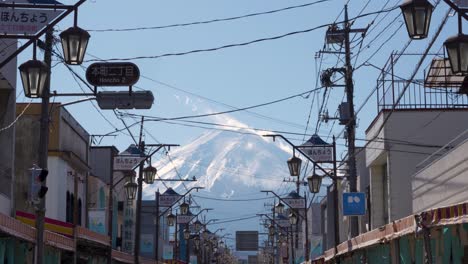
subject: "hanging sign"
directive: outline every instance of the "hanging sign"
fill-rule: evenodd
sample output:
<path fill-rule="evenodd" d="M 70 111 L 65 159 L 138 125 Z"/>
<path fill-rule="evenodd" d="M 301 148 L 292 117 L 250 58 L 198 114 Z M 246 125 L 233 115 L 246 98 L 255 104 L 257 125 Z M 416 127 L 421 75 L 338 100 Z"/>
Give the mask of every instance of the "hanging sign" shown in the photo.
<path fill-rule="evenodd" d="M 45 9 L 17 8 L 4 8 L 0 8 L 0 31 L 2 34 L 13 35 L 34 35 L 47 26 L 47 25 L 64 12 L 64 10 Z"/>
<path fill-rule="evenodd" d="M 128 155 L 120 155 L 122 156 L 118 156 L 114 157 L 114 170 L 119 171 L 119 170 L 123 171 L 127 171 L 132 170 L 142 161 L 146 158 L 144 157 Z"/>
<path fill-rule="evenodd" d="M 162 207 L 170 207 L 178 201 L 181 197 L 181 195 L 164 195 L 164 194 L 159 196 L 159 206 Z"/>
<path fill-rule="evenodd" d="M 86 71 L 86 78 L 89 83 L 94 86 L 132 86 L 139 80 L 140 74 L 139 68 L 134 63 L 126 62 L 105 62 L 103 63 L 94 63 L 89 66 Z"/>

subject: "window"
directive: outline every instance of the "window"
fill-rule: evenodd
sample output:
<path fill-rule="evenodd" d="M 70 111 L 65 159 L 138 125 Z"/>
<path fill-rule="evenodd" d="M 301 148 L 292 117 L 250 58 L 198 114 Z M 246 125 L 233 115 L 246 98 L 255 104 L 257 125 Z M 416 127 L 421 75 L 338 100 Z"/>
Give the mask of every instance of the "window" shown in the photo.
<path fill-rule="evenodd" d="M 389 197 L 390 199 L 389 192 L 389 185 L 388 172 L 388 168 L 387 164 L 384 164 L 382 170 L 382 181 L 383 187 L 382 191 L 383 199 L 383 219 L 385 224 L 389 223 Z"/>
<path fill-rule="evenodd" d="M 66 222 L 71 222 L 71 216 L 70 209 L 71 211 L 70 198 L 70 194 L 68 190 L 66 193 Z"/>
<path fill-rule="evenodd" d="M 82 222 L 82 204 L 81 197 L 78 201 L 78 219 L 77 224 L 81 226 Z"/>

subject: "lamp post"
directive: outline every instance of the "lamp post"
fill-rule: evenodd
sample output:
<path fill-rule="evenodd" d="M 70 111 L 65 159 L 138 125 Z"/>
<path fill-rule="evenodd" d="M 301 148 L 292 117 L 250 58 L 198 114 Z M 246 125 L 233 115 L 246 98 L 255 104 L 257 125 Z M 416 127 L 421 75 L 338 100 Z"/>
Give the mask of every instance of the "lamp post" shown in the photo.
<path fill-rule="evenodd" d="M 156 200 L 157 204 L 156 208 L 157 214 L 156 233 L 155 254 L 155 260 L 159 261 L 159 239 L 158 241 L 160 227 L 159 220 L 168 210 L 171 210 L 169 215 L 167 217 L 168 225 L 171 226 L 176 226 L 176 233 L 175 237 L 176 239 L 175 243 L 177 244 L 177 216 L 172 214 L 172 206 L 168 207 L 167 209 L 162 212 L 159 212 L 159 189 L 156 193 Z M 185 196 L 189 194 L 192 190 L 197 190 L 204 189 L 204 187 L 192 187 L 184 194 L 179 197 L 173 204 L 175 204 L 181 200 L 183 198 L 185 203 Z M 192 180 L 177 180 L 180 181 L 194 181 Z M 187 210 L 188 212 L 188 207 Z"/>
<path fill-rule="evenodd" d="M 338 181 L 345 177 L 337 177 L 336 152 L 336 141 L 334 135 L 333 138 L 332 148 L 333 162 L 333 175 L 332 175 L 313 160 L 297 146 L 295 145 L 282 135 L 276 134 L 271 135 L 265 135 L 265 137 L 271 137 L 274 139 L 277 137 L 281 138 L 311 162 L 314 164 L 314 171 L 316 167 L 320 171 L 327 177 L 331 178 L 335 187 L 333 195 L 333 202 L 336 208 L 333 210 L 334 216 L 334 231 L 335 249 L 336 251 L 340 240 L 339 237 L 339 225 L 338 218 L 339 220 L 338 201 Z M 317 176 L 312 175 L 312 176 L 308 178 L 309 189 L 315 191 L 320 188 L 321 180 L 317 179 Z M 339 262 L 339 258 L 337 261 Z"/>
<path fill-rule="evenodd" d="M 165 147 L 169 148 L 175 146 L 180 146 L 176 144 L 146 144 L 142 139 L 143 128 L 144 122 L 144 117 L 142 117 L 140 125 L 140 132 L 139 147 L 140 151 L 144 156 L 146 146 L 156 147 L 156 149 L 148 155 L 145 155 L 145 159 L 140 162 L 139 167 L 139 171 L 137 181 L 137 195 L 136 208 L 135 223 L 134 250 L 134 260 L 135 264 L 139 264 L 140 243 L 141 217 L 142 197 L 142 193 L 143 187 L 144 177 L 149 177 L 145 179 L 154 182 L 154 178 L 157 171 L 150 169 L 144 174 L 144 167 L 145 161 L 153 156 L 157 152 L 161 149 Z"/>
<path fill-rule="evenodd" d="M 296 199 L 304 199 L 304 207 L 305 213 L 303 217 L 302 215 L 297 213 L 295 209 L 286 201 L 281 197 L 274 192 L 275 191 L 267 190 L 261 190 L 261 192 L 270 193 L 274 195 L 279 199 L 279 203 L 275 206 L 275 211 L 277 211 L 278 210 L 278 205 L 282 202 L 290 207 L 291 212 L 289 215 L 289 220 L 292 227 L 293 225 L 297 227 L 298 217 L 298 216 L 302 218 L 305 222 L 305 247 L 304 245 L 305 250 L 304 250 L 306 262 L 307 261 L 309 260 L 309 243 L 308 230 L 307 209 L 307 199 L 305 195 L 304 198 L 303 198 L 296 193 L 294 192 L 290 193 L 299 198 Z M 283 209 L 279 209 L 284 211 L 284 205 L 281 204 L 279 207 Z M 297 234 L 296 236 L 296 241 L 297 239 Z"/>
<path fill-rule="evenodd" d="M 468 9 L 458 7 L 452 0 L 443 0 L 447 4 L 458 13 L 458 34 L 447 39 L 444 43 L 451 66 L 452 72 L 456 74 L 460 73 L 464 75 L 468 74 L 468 35 L 463 34 L 462 29 L 462 17 L 466 20 L 468 20 Z M 428 0 L 408 0 L 399 6 L 402 11 L 410 38 L 415 39 L 422 39 L 426 37 L 429 29 L 432 13 L 434 8 L 429 2 Z"/>

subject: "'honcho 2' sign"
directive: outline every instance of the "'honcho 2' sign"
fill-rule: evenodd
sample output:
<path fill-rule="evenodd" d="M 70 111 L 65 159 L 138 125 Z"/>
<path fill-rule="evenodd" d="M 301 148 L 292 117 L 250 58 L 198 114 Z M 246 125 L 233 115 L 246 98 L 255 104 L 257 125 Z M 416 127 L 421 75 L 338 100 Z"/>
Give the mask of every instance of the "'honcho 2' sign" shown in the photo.
<path fill-rule="evenodd" d="M 132 86 L 139 80 L 140 74 L 139 68 L 134 63 L 126 62 L 106 62 L 104 63 L 94 63 L 89 66 L 86 71 L 86 78 L 89 83 L 94 86 Z"/>

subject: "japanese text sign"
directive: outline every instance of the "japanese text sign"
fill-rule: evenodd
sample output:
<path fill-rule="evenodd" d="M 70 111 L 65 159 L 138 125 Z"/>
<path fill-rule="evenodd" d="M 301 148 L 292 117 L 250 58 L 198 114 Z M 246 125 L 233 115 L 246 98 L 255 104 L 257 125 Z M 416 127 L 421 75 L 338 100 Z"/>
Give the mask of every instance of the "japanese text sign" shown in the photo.
<path fill-rule="evenodd" d="M 13 35 L 34 35 L 44 28 L 53 20 L 65 11 L 63 10 L 32 9 L 18 8 L 13 9 L 9 8 L 0 8 L 0 33 L 4 34 Z"/>
<path fill-rule="evenodd" d="M 133 170 L 141 161 L 145 159 L 144 157 L 134 156 L 128 155 L 130 156 L 118 156 L 114 157 L 114 170 L 120 171 L 118 170 L 124 171 Z"/>

